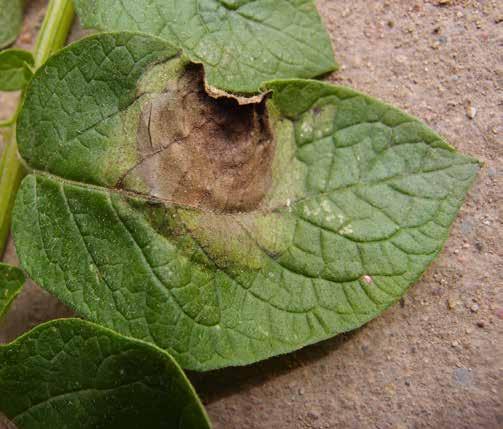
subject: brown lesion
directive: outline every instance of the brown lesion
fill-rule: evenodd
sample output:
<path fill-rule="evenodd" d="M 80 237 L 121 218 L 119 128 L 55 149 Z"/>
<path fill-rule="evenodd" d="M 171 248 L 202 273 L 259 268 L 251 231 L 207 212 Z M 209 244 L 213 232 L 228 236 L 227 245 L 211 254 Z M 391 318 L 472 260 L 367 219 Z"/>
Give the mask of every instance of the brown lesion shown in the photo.
<path fill-rule="evenodd" d="M 128 172 L 118 186 L 126 190 L 127 177 L 131 175 L 140 179 L 147 187 L 151 196 L 187 206 L 222 212 L 250 211 L 258 207 L 271 184 L 271 167 L 274 150 L 274 144 L 264 103 L 241 105 L 232 98 L 214 98 L 207 94 L 204 88 L 202 67 L 190 66 L 180 78 L 169 82 L 164 92 L 145 104 L 141 113 L 137 136 L 137 145 L 140 162 Z"/>

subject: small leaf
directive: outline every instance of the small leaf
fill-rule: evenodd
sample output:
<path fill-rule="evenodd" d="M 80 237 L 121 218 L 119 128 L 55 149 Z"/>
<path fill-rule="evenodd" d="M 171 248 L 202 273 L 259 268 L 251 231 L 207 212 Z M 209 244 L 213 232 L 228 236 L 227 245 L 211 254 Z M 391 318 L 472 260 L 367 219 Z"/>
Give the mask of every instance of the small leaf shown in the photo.
<path fill-rule="evenodd" d="M 126 338 L 91 323 L 76 319 L 62 319 L 41 325 L 9 344 L 0 346 L 0 409 L 19 429 L 52 428 L 85 429 L 167 428 L 202 429 L 211 427 L 204 410 L 191 385 L 179 367 L 169 355 L 155 347 L 140 341 Z"/>
<path fill-rule="evenodd" d="M 163 42 L 147 35 L 101 34 L 84 39 L 52 57 L 33 77 L 18 124 L 19 149 L 26 162 L 36 170 L 24 181 L 17 198 L 13 231 L 20 262 L 33 279 L 83 316 L 129 336 L 145 339 L 170 352 L 183 367 L 200 370 L 245 364 L 299 348 L 361 326 L 401 298 L 441 250 L 450 227 L 479 168 L 478 161 L 458 153 L 430 128 L 399 110 L 350 89 L 316 81 L 292 80 L 270 82 L 263 88 L 273 96 L 260 104 L 239 106 L 235 100 L 214 99 L 205 92 L 201 69 L 163 46 Z"/>
<path fill-rule="evenodd" d="M 16 91 L 24 88 L 31 78 L 33 74 L 32 69 L 34 65 L 34 60 L 32 55 L 30 52 L 18 49 L 9 49 L 0 52 L 0 91 Z"/>
<path fill-rule="evenodd" d="M 273 79 L 294 77 L 303 78 L 315 77 L 334 70 L 336 66 L 329 38 L 322 24 L 313 0 L 157 0 L 146 2 L 134 0 L 75 0 L 76 8 L 84 27 L 107 31 L 138 31 L 162 37 L 174 46 L 181 48 L 193 62 L 204 64 L 208 85 L 229 92 L 243 94 L 257 93 L 262 82 Z"/>
<path fill-rule="evenodd" d="M 13 43 L 16 39 L 21 29 L 23 17 L 23 9 L 22 11 L 23 4 L 22 0 L 0 0 L 0 49 Z"/>
<path fill-rule="evenodd" d="M 0 263 L 0 321 L 4 315 L 5 315 L 13 301 L 20 292 L 23 286 L 25 279 L 23 272 L 17 268 L 6 264 Z"/>

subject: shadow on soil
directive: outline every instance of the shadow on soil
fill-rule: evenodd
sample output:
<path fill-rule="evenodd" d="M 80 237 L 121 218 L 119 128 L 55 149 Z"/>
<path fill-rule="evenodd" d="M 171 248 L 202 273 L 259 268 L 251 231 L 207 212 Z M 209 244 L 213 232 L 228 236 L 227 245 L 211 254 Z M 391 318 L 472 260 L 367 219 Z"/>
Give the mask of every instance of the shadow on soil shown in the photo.
<path fill-rule="evenodd" d="M 335 337 L 288 354 L 274 357 L 252 365 L 237 367 L 232 367 L 206 372 L 197 372 L 189 371 L 187 374 L 205 405 L 210 404 L 221 399 L 247 390 L 288 373 L 302 366 L 309 366 L 310 363 L 315 362 L 335 352 L 365 327 L 363 327 L 348 333 L 342 334 Z"/>

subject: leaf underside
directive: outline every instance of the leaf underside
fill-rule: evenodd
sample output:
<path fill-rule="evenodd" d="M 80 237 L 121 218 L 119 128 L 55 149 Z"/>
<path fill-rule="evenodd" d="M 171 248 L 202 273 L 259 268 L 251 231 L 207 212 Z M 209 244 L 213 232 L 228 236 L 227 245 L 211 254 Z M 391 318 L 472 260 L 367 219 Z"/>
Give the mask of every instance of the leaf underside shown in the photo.
<path fill-rule="evenodd" d="M 125 338 L 109 330 L 79 319 L 62 319 L 41 325 L 8 345 L 0 345 L 0 409 L 20 429 L 57 428 L 79 429 L 118 428 L 168 428 L 201 429 L 210 427 L 205 413 L 191 385 L 173 359 L 163 351 L 139 341 Z"/>
<path fill-rule="evenodd" d="M 4 51 L 0 52 L 0 91 L 16 91 L 24 88 L 31 78 L 33 74 L 31 68 L 34 64 L 34 60 L 32 54 L 27 51 L 16 49 L 9 49 Z"/>
<path fill-rule="evenodd" d="M 22 5 L 22 0 L 0 0 L 0 49 L 12 44 L 16 39 L 21 29 L 23 16 Z"/>
<path fill-rule="evenodd" d="M 28 91 L 17 129 L 21 155 L 35 171 L 24 180 L 16 202 L 13 229 L 18 255 L 29 276 L 83 316 L 126 335 L 149 341 L 170 352 L 183 367 L 200 370 L 250 363 L 299 348 L 361 326 L 398 300 L 421 275 L 442 248 L 450 227 L 479 168 L 477 161 L 458 153 L 424 124 L 396 109 L 349 89 L 309 80 L 271 81 L 265 88 L 273 93 L 264 106 L 240 107 L 209 99 L 198 89 L 197 71 L 174 51 L 148 36 L 121 33 L 92 36 L 60 52 L 35 74 Z"/>
<path fill-rule="evenodd" d="M 321 22 L 313 0 L 159 0 L 140 2 L 134 0 L 75 0 L 77 12 L 85 27 L 106 31 L 137 31 L 161 37 L 176 47 L 183 49 L 192 62 L 201 63 L 205 66 L 206 80 L 210 86 L 233 93 L 246 94 L 257 93 L 263 81 L 282 78 L 312 78 L 336 69 L 329 37 Z"/>
<path fill-rule="evenodd" d="M 24 273 L 17 268 L 6 264 L 0 263 L 0 321 L 6 313 L 14 299 L 20 292 L 25 281 Z"/>

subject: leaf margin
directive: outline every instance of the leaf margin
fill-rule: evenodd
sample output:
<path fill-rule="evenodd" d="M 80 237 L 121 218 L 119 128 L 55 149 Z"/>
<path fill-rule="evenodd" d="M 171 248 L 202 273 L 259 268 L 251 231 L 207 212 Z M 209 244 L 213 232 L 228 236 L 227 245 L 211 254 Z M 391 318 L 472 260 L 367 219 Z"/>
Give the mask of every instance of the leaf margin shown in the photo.
<path fill-rule="evenodd" d="M 25 342 L 31 340 L 35 336 L 46 331 L 52 331 L 60 329 L 61 326 L 74 325 L 77 330 L 81 328 L 93 330 L 95 334 L 101 333 L 106 335 L 110 338 L 149 350 L 156 353 L 161 358 L 168 362 L 176 373 L 182 380 L 189 394 L 206 425 L 206 429 L 211 429 L 212 425 L 204 406 L 203 405 L 192 384 L 184 372 L 172 356 L 167 352 L 150 343 L 145 342 L 139 339 L 127 337 L 113 330 L 98 324 L 78 318 L 61 318 L 51 320 L 40 324 L 28 331 L 24 333 L 11 342 L 6 344 L 0 344 L 0 353 L 9 353 L 10 350 L 15 350 L 21 348 Z M 0 362 L 0 374 L 2 370 L 3 362 Z M 0 377 L 0 386 L 3 379 Z M 68 393 L 71 394 L 79 392 L 77 391 Z M 6 412 L 7 418 L 11 418 Z M 26 412 L 25 409 L 21 414 Z"/>

